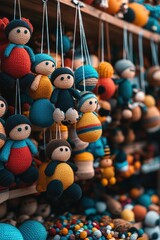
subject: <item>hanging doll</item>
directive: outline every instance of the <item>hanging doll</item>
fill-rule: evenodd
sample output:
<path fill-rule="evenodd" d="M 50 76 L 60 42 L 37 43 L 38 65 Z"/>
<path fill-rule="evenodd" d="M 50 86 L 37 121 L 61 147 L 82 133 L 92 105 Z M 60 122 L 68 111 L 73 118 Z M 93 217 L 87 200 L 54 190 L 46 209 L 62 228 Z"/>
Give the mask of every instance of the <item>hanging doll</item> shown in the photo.
<path fill-rule="evenodd" d="M 28 183 L 32 183 L 37 180 L 38 176 L 38 172 L 36 168 L 32 166 L 32 154 L 35 155 L 37 154 L 37 149 L 36 147 L 29 138 L 28 138 L 31 132 L 31 124 L 29 120 L 24 116 L 19 114 L 15 115 L 13 115 L 8 118 L 5 124 L 5 131 L 9 138 L 6 142 L 0 154 L 0 160 L 4 165 L 3 169 L 1 166 L 0 175 L 0 185 L 3 186 L 8 186 L 12 184 L 15 180 L 15 176 L 18 176 L 23 182 Z"/>
<path fill-rule="evenodd" d="M 131 103 L 132 93 L 132 86 L 129 80 L 129 79 L 133 79 L 135 75 L 135 66 L 130 60 L 122 59 L 118 61 L 117 61 L 115 65 L 115 70 L 120 77 L 120 79 L 116 79 L 114 80 L 117 85 L 118 83 L 118 95 L 117 104 L 123 108 L 122 114 L 124 118 L 128 118 L 132 117 L 132 113 L 130 109 L 129 111 L 129 103 Z"/>
<path fill-rule="evenodd" d="M 39 170 L 39 178 L 37 186 L 37 191 L 42 192 L 46 191 L 49 198 L 57 200 L 62 196 L 63 192 L 69 197 L 73 200 L 79 200 L 82 194 L 81 188 L 75 183 L 74 182 L 74 172 L 76 172 L 78 168 L 72 163 L 71 162 L 67 162 L 71 155 L 71 147 L 69 143 L 67 141 L 59 139 L 54 139 L 47 145 L 46 152 L 49 159 L 49 162 L 42 164 Z"/>
<path fill-rule="evenodd" d="M 82 93 L 80 98 L 78 101 L 77 108 L 82 115 L 80 119 L 80 121 L 79 119 L 76 126 L 77 132 L 77 134 L 80 139 L 85 142 L 93 142 L 97 140 L 101 137 L 102 131 L 102 127 L 100 122 L 98 118 L 94 112 L 96 110 L 98 102 L 97 99 L 96 95 L 91 92 L 87 91 Z"/>
<path fill-rule="evenodd" d="M 51 81 L 53 85 L 55 88 L 52 93 L 50 100 L 55 106 L 56 108 L 53 114 L 53 120 L 59 124 L 63 123 L 64 124 L 73 124 L 77 122 L 78 118 L 79 118 L 78 113 L 74 107 L 74 98 L 78 99 L 80 97 L 80 93 L 75 89 L 73 88 L 74 80 L 74 74 L 71 69 L 63 67 L 64 68 L 58 68 L 52 73 L 51 77 Z"/>
<path fill-rule="evenodd" d="M 6 135 L 4 127 L 5 121 L 1 118 L 5 115 L 6 111 L 7 113 L 8 105 L 6 101 L 3 97 L 0 96 L 0 149 L 2 148 L 5 143 L 6 139 Z"/>
<path fill-rule="evenodd" d="M 4 30 L 6 37 L 6 46 L 4 50 L 2 55 L 0 56 L 1 60 L 1 68 L 2 72 L 0 74 L 0 89 L 4 95 L 5 95 L 9 98 L 13 95 L 13 90 L 15 86 L 15 81 L 18 77 L 19 81 L 21 90 L 24 91 L 30 87 L 33 82 L 35 77 L 33 73 L 31 71 L 31 64 L 35 59 L 34 53 L 30 47 L 26 45 L 30 38 L 33 31 L 33 27 L 31 23 L 30 23 L 28 19 L 23 18 L 21 19 L 17 19 L 13 20 L 7 24 Z M 11 92 L 12 94 L 10 97 Z"/>
<path fill-rule="evenodd" d="M 30 121 L 35 125 L 41 127 L 48 127 L 52 125 L 53 123 L 53 113 L 54 109 L 49 99 L 50 99 L 52 92 L 53 89 L 52 84 L 49 78 L 49 77 L 53 72 L 55 69 L 55 61 L 50 55 L 42 53 L 35 55 L 35 60 L 32 65 L 32 71 L 37 74 L 34 81 L 31 86 L 29 93 L 30 97 L 35 100 L 32 105 L 30 111 Z"/>

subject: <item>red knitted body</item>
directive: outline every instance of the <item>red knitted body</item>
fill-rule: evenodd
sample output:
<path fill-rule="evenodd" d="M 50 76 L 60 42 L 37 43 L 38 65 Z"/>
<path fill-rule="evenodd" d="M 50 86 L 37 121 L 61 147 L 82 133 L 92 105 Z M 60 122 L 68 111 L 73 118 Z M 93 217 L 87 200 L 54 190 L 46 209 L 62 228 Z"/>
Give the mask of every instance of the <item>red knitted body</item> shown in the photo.
<path fill-rule="evenodd" d="M 10 56 L 6 58 L 6 57 L 3 56 L 2 59 L 1 67 L 2 71 L 15 78 L 20 78 L 31 72 L 31 62 L 30 57 L 27 51 L 23 48 L 15 47 L 11 52 Z"/>
<path fill-rule="evenodd" d="M 21 174 L 27 170 L 31 165 L 32 161 L 32 156 L 30 151 L 28 147 L 26 145 L 25 147 L 19 148 L 12 148 L 10 154 L 8 161 L 5 165 L 8 170 L 12 172 L 12 173 L 16 175 Z"/>

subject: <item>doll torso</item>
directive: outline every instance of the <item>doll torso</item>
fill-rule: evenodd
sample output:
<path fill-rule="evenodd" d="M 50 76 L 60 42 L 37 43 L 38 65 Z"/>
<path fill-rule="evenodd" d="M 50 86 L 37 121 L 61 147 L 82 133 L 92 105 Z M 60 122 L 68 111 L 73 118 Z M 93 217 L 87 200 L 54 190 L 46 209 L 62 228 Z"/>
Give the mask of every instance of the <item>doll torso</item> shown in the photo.
<path fill-rule="evenodd" d="M 58 109 L 59 108 L 65 112 L 70 108 L 74 108 L 74 104 L 73 97 L 71 95 L 70 91 L 67 89 L 62 89 L 64 90 L 59 89 L 59 93 L 57 101 L 55 105 Z"/>
<path fill-rule="evenodd" d="M 8 58 L 3 55 L 1 63 L 1 67 L 2 71 L 6 73 L 15 78 L 19 78 L 22 77 L 31 72 L 30 70 L 31 68 L 31 62 L 30 57 L 28 53 L 24 48 L 17 46 L 11 52 Z"/>
<path fill-rule="evenodd" d="M 30 151 L 24 140 L 20 141 L 17 141 L 13 144 L 11 149 L 10 152 L 9 158 L 6 164 L 5 165 L 6 168 L 14 174 L 17 175 L 22 173 L 27 170 L 30 166 L 32 162 L 32 156 Z"/>
<path fill-rule="evenodd" d="M 55 180 L 60 180 L 62 182 L 63 186 L 63 190 L 67 189 L 67 188 L 73 184 L 74 180 L 74 176 L 72 168 L 66 163 L 60 163 L 56 168 L 53 175 L 52 176 L 47 178 L 47 182 L 49 183 L 51 181 L 57 179 Z"/>

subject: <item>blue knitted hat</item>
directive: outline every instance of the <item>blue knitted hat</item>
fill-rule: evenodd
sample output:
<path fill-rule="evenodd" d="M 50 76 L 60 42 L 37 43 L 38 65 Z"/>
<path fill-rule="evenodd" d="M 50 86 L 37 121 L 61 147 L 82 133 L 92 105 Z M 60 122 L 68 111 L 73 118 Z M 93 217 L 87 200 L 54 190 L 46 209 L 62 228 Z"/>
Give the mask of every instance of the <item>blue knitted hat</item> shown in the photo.
<path fill-rule="evenodd" d="M 32 29 L 30 25 L 25 21 L 21 19 L 16 19 L 14 20 L 13 20 L 6 26 L 5 31 L 6 36 L 8 37 L 10 31 L 15 28 L 18 27 L 26 27 L 30 32 L 31 33 L 32 33 Z"/>
<path fill-rule="evenodd" d="M 80 109 L 84 102 L 89 99 L 93 98 L 97 99 L 96 95 L 93 93 L 89 91 L 88 91 L 81 93 L 81 95 L 79 101 L 78 99 L 77 110 L 80 111 Z"/>
<path fill-rule="evenodd" d="M 22 235 L 18 229 L 10 224 L 4 223 L 0 223 L 0 239 L 3 240 L 24 240 L 23 236 Z"/>
<path fill-rule="evenodd" d="M 71 42 L 68 36 L 64 35 L 62 37 L 63 51 L 65 53 L 66 53 L 70 50 L 71 46 Z M 59 36 L 59 40 L 58 49 L 60 53 L 62 51 L 61 46 L 61 39 Z"/>
<path fill-rule="evenodd" d="M 114 69 L 115 67 L 115 70 L 119 76 L 125 69 L 126 69 L 130 67 L 131 68 L 135 69 L 135 65 L 129 60 L 125 59 L 120 59 L 122 60 L 118 60 L 116 63 Z"/>
<path fill-rule="evenodd" d="M 20 124 L 27 124 L 31 126 L 31 123 L 28 118 L 23 115 L 19 114 L 15 114 L 17 115 L 13 115 L 7 118 L 5 125 L 5 130 L 8 136 L 10 132 L 14 127 L 15 127 Z"/>
<path fill-rule="evenodd" d="M 44 61 L 50 61 L 54 63 L 55 64 L 56 63 L 54 58 L 47 54 L 41 53 L 35 55 L 35 60 L 32 65 L 32 71 L 35 72 L 35 67 L 40 63 Z"/>
<path fill-rule="evenodd" d="M 54 86 L 54 81 L 59 75 L 66 74 L 72 75 L 74 78 L 74 74 L 72 70 L 66 67 L 60 67 L 62 68 L 58 68 L 52 73 L 51 77 L 51 81 Z"/>
<path fill-rule="evenodd" d="M 83 77 L 83 70 L 84 72 L 84 78 L 86 79 L 93 78 L 97 78 L 98 80 L 98 72 L 90 65 L 83 65 L 85 66 L 81 66 L 75 70 L 75 82 L 76 88 L 82 91 L 83 91 L 83 87 L 84 89 L 83 85 L 78 84 L 84 80 Z M 89 90 L 93 90 L 91 89 L 86 89 Z"/>

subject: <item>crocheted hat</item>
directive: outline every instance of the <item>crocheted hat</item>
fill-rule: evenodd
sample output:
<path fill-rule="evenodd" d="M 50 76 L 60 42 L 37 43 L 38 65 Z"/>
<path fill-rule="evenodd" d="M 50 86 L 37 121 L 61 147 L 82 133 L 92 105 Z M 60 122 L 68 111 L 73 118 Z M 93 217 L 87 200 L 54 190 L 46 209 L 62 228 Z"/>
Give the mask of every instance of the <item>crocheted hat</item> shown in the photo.
<path fill-rule="evenodd" d="M 35 60 L 32 65 L 32 71 L 35 72 L 35 67 L 40 63 L 44 61 L 50 61 L 54 63 L 55 64 L 56 63 L 54 58 L 47 54 L 41 53 L 35 55 Z"/>
<path fill-rule="evenodd" d="M 14 115 L 13 115 L 9 117 L 8 118 L 6 121 L 5 125 L 5 129 L 8 136 L 9 134 L 13 128 L 20 124 L 27 124 L 31 126 L 31 123 L 28 118 L 27 119 L 24 115 L 18 114 Z"/>
<path fill-rule="evenodd" d="M 33 27 L 31 23 L 27 19 L 23 18 L 24 19 L 17 19 L 13 20 L 7 25 L 5 29 L 5 33 L 7 36 L 8 37 L 10 31 L 15 28 L 18 27 L 26 27 L 30 32 L 31 34 L 33 31 Z"/>
<path fill-rule="evenodd" d="M 72 150 L 70 144 L 66 141 L 62 139 L 55 139 L 51 141 L 50 141 L 47 146 L 46 148 L 46 152 L 49 159 L 51 159 L 51 156 L 54 150 L 59 147 L 62 146 L 66 146 L 71 150 Z"/>
<path fill-rule="evenodd" d="M 78 99 L 77 110 L 79 111 L 84 102 L 89 99 L 93 98 L 97 99 L 96 95 L 93 93 L 89 91 L 85 91 L 87 92 L 83 92 L 81 95 L 79 101 Z"/>
<path fill-rule="evenodd" d="M 129 60 L 125 59 L 120 59 L 122 60 L 117 61 L 115 65 L 115 70 L 119 76 L 125 69 L 126 69 L 130 67 L 134 69 L 135 69 L 135 65 Z"/>
<path fill-rule="evenodd" d="M 51 81 L 54 86 L 54 81 L 59 75 L 66 74 L 72 75 L 74 78 L 74 74 L 72 70 L 66 67 L 60 67 L 62 68 L 58 68 L 52 73 L 51 77 Z"/>

